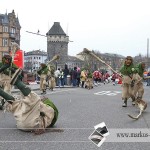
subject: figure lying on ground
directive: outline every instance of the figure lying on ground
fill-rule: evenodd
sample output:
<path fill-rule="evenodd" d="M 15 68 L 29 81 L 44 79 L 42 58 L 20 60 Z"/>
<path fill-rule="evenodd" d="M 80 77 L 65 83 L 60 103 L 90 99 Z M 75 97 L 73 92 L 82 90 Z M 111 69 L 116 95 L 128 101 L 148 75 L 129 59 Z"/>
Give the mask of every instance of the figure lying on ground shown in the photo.
<path fill-rule="evenodd" d="M 0 90 L 0 96 L 4 98 L 7 102 L 6 106 L 6 110 L 12 112 L 17 122 L 17 128 L 26 131 L 31 131 L 37 133 L 35 134 L 40 134 L 45 132 L 45 128 L 50 127 L 51 127 L 56 123 L 58 116 L 58 111 L 55 105 L 47 98 L 43 99 L 28 87 L 22 82 L 19 76 L 20 75 L 22 70 L 18 69 L 14 74 L 10 82 L 11 85 L 15 85 L 21 92 L 22 93 L 22 97 L 18 99 L 11 95 L 5 92 L 4 91 L 1 87 Z"/>

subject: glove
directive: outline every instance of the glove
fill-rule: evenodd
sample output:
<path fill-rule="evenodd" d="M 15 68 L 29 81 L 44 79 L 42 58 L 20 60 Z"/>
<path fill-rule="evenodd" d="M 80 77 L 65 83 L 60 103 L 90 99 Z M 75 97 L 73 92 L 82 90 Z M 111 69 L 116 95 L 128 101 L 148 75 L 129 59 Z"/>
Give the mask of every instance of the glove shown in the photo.
<path fill-rule="evenodd" d="M 131 87 L 134 87 L 135 81 L 136 80 L 132 80 L 131 83 Z"/>
<path fill-rule="evenodd" d="M 5 70 L 11 66 L 8 64 L 6 64 L 4 65 L 0 68 L 0 73 L 4 71 Z"/>

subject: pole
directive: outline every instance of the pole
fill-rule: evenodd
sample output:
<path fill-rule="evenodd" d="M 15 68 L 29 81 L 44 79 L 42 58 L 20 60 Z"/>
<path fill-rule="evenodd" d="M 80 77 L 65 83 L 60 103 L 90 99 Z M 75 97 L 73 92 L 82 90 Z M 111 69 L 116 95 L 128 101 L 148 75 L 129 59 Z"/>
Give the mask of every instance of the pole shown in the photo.
<path fill-rule="evenodd" d="M 149 38 L 147 38 L 147 68 L 149 68 Z"/>
<path fill-rule="evenodd" d="M 149 37 L 147 40 L 147 60 L 149 57 Z"/>

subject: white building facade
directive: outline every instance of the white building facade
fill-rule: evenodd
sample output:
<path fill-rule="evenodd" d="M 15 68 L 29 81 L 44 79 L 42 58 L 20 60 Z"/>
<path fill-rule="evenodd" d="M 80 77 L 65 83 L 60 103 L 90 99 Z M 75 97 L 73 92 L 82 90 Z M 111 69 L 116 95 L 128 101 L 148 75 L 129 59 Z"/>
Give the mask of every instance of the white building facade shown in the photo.
<path fill-rule="evenodd" d="M 39 50 L 32 50 L 34 51 L 26 52 L 25 51 L 24 58 L 24 69 L 30 72 L 33 72 L 39 69 L 40 68 L 40 64 L 43 63 L 45 63 L 47 59 L 47 52 Z"/>

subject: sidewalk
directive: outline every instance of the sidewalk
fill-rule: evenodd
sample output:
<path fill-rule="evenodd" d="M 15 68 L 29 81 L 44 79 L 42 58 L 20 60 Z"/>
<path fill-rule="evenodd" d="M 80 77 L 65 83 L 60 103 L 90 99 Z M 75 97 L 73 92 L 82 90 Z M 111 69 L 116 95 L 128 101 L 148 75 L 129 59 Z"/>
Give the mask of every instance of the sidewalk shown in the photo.
<path fill-rule="evenodd" d="M 41 90 L 40 89 L 40 84 L 30 84 L 26 86 L 30 87 L 33 91 Z M 19 89 L 17 89 L 13 87 L 12 89 L 12 93 L 15 93 L 19 92 Z M 72 88 L 71 84 L 70 86 L 66 85 L 64 87 L 59 87 L 61 88 Z M 60 88 L 58 87 L 60 86 L 56 86 L 55 88 Z"/>

